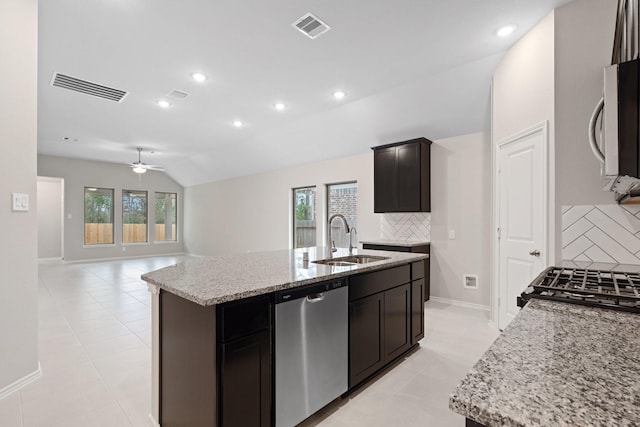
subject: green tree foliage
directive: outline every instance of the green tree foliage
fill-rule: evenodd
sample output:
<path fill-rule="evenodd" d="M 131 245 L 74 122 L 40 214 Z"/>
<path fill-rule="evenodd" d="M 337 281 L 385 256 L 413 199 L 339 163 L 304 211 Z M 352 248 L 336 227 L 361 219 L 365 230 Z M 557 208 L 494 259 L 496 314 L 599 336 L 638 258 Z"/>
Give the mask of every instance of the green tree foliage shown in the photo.
<path fill-rule="evenodd" d="M 296 219 L 299 220 L 310 220 L 311 218 L 311 206 L 307 205 L 305 201 L 306 200 L 300 200 L 297 205 L 296 208 Z"/>
<path fill-rule="evenodd" d="M 109 195 L 105 195 L 93 193 L 85 193 L 85 223 L 112 223 L 112 217 L 113 197 Z"/>
<path fill-rule="evenodd" d="M 165 224 L 166 209 L 165 206 L 165 199 L 163 198 L 156 198 L 155 201 L 155 216 L 156 224 Z"/>
<path fill-rule="evenodd" d="M 123 224 L 147 224 L 147 200 L 146 195 L 141 195 L 124 192 L 123 195 Z"/>

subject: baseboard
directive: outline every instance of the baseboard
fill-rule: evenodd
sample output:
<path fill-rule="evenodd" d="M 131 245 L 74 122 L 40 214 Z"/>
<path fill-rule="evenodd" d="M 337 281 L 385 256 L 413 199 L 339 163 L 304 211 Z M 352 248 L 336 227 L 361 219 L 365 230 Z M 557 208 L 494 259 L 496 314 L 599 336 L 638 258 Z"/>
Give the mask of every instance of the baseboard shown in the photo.
<path fill-rule="evenodd" d="M 29 384 L 37 380 L 42 377 L 41 366 L 39 362 L 37 370 L 29 374 L 9 385 L 1 389 L 0 390 L 0 401 Z"/>
<path fill-rule="evenodd" d="M 484 311 L 490 312 L 490 307 L 478 304 L 470 303 L 462 301 L 443 298 L 440 297 L 430 296 L 430 300 L 437 302 L 456 306 Z"/>
<path fill-rule="evenodd" d="M 149 413 L 148 420 L 148 425 L 151 427 L 160 427 L 160 424 L 158 423 L 153 415 L 154 414 Z"/>
<path fill-rule="evenodd" d="M 175 253 L 149 254 L 145 255 L 141 255 L 118 257 L 99 258 L 89 259 L 65 260 L 65 263 L 73 264 L 74 263 L 101 262 L 106 261 L 125 260 L 129 259 L 152 258 L 158 257 L 181 256 L 189 255 L 184 252 L 177 252 Z"/>

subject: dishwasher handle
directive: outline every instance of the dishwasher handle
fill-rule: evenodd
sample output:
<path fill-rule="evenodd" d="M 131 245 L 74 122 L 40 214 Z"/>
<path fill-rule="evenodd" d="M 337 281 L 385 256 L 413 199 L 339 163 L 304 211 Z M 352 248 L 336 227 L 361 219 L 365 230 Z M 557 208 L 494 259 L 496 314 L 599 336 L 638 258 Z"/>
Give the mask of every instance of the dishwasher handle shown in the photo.
<path fill-rule="evenodd" d="M 322 293 L 318 293 L 309 295 L 306 297 L 307 302 L 312 303 L 320 302 L 320 301 L 324 300 L 325 296 L 325 294 L 323 291 Z"/>

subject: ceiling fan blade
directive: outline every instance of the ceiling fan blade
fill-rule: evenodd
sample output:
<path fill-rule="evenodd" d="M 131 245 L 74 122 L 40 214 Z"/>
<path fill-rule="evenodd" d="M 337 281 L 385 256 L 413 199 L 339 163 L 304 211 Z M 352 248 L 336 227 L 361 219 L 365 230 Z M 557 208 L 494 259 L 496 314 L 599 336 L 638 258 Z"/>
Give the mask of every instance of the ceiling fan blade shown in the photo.
<path fill-rule="evenodd" d="M 165 168 L 161 166 L 155 165 L 147 165 L 146 168 L 150 170 L 161 171 L 165 171 Z"/>

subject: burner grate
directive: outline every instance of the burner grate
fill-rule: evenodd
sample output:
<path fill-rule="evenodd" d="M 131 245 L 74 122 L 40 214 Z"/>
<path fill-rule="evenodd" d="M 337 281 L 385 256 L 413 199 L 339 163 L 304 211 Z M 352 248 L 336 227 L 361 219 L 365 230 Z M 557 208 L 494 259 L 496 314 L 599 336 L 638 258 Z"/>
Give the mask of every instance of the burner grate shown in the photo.
<path fill-rule="evenodd" d="M 640 274 L 636 273 L 556 267 L 550 267 L 536 278 L 522 295 L 523 300 L 534 298 L 546 299 L 599 307 L 613 308 L 626 311 L 640 312 Z"/>

